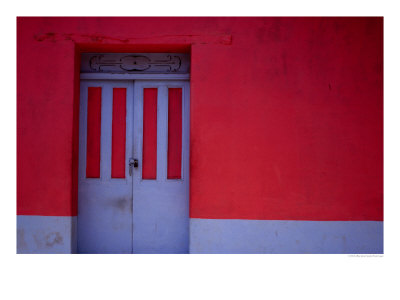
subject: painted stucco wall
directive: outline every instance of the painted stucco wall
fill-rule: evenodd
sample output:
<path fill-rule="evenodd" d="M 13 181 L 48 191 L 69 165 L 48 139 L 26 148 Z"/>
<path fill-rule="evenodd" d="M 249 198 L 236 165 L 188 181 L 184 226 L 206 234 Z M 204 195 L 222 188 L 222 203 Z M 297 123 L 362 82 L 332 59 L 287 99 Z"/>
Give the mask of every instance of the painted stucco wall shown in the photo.
<path fill-rule="evenodd" d="M 86 51 L 121 52 L 191 52 L 191 138 L 190 217 L 203 219 L 305 220 L 310 221 L 383 221 L 383 18 L 17 18 L 17 215 L 77 216 L 77 166 L 78 154 L 79 54 Z"/>

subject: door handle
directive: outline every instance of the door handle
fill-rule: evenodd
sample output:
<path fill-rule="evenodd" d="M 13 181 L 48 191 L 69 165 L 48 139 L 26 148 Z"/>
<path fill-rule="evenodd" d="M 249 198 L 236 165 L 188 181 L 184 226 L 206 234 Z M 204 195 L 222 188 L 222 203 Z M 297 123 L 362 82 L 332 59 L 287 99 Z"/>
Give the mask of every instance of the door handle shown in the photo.
<path fill-rule="evenodd" d="M 129 175 L 132 176 L 132 170 L 133 166 L 135 168 L 137 168 L 139 164 L 138 163 L 138 159 L 136 159 L 130 158 L 129 161 Z"/>

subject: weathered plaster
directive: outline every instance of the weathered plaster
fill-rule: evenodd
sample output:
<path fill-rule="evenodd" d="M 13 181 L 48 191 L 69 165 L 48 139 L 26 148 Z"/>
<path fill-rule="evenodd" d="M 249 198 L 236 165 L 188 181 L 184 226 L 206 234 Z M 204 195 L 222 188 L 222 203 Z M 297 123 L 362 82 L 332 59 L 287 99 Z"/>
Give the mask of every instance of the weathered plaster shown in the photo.
<path fill-rule="evenodd" d="M 383 254 L 383 222 L 369 221 L 287 221 L 265 220 L 191 219 L 190 224 L 190 253 L 219 253 L 223 254 L 236 253 L 305 254 Z"/>
<path fill-rule="evenodd" d="M 76 253 L 76 217 L 37 216 L 18 215 L 17 218 L 17 254 L 49 254 L 51 253 L 58 254 Z"/>

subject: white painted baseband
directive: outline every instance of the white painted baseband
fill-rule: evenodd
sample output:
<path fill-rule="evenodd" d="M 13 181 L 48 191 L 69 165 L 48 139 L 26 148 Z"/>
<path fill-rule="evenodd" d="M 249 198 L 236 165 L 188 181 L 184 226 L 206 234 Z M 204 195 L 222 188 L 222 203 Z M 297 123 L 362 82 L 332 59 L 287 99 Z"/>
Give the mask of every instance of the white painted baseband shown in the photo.
<path fill-rule="evenodd" d="M 39 254 L 55 253 L 53 254 L 70 253 L 76 253 L 77 246 L 76 241 L 76 217 L 60 216 L 40 216 L 18 215 L 17 218 L 17 253 L 20 254 L 26 253 Z"/>
<path fill-rule="evenodd" d="M 190 253 L 219 253 L 223 254 L 236 253 L 247 253 L 304 254 L 308 253 L 313 254 L 383 254 L 383 222 L 377 221 L 291 221 L 255 220 L 208 219 L 190 219 Z"/>
<path fill-rule="evenodd" d="M 272 253 L 281 254 L 288 253 L 299 254 L 308 253 L 315 254 L 319 253 L 346 254 L 383 254 L 383 222 L 377 221 L 285 221 L 251 220 L 207 219 L 190 219 L 190 253 Z M 38 216 L 18 215 L 17 220 L 17 253 L 76 253 L 77 246 L 76 239 L 76 217 Z"/>

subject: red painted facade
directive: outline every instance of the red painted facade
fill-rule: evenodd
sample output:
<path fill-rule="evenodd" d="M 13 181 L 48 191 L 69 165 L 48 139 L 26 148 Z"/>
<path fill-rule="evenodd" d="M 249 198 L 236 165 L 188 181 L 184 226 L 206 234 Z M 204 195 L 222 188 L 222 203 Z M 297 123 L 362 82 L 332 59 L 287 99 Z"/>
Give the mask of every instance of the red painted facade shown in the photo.
<path fill-rule="evenodd" d="M 17 18 L 17 213 L 23 215 L 43 215 L 68 216 L 77 214 L 77 181 L 79 90 L 79 56 L 81 52 L 191 52 L 190 213 L 193 218 L 288 220 L 383 220 L 383 18 Z"/>

